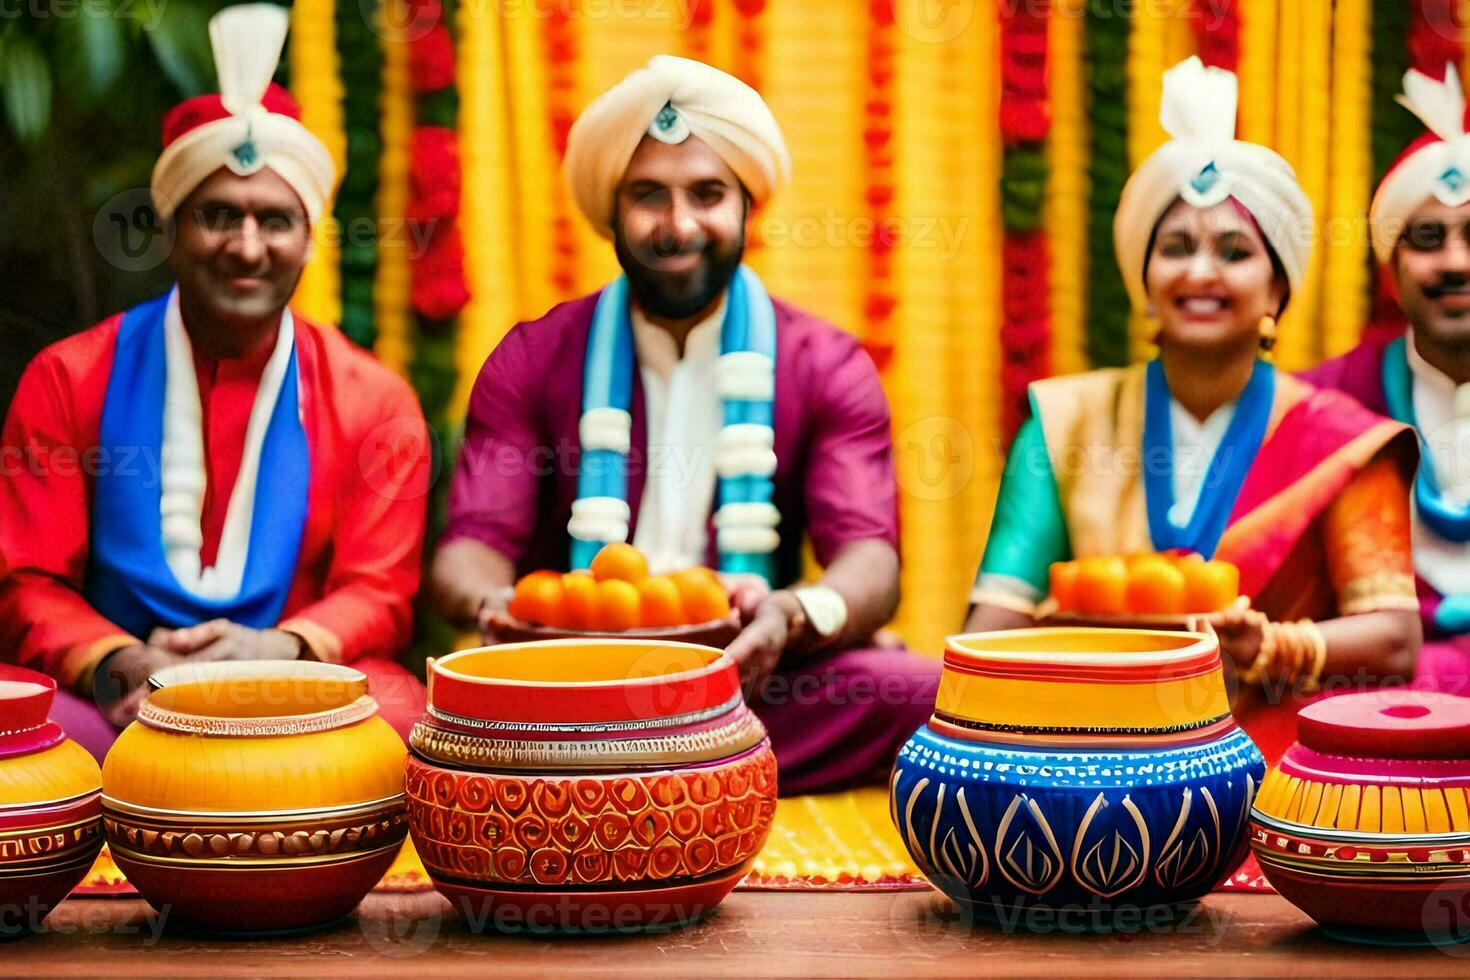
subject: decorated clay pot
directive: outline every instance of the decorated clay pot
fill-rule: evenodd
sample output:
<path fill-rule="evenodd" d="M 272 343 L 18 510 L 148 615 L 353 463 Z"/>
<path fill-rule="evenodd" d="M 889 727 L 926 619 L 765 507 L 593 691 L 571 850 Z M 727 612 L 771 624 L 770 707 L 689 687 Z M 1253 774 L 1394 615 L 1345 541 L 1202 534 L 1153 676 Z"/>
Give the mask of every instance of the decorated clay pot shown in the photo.
<path fill-rule="evenodd" d="M 1106 928 L 1126 916 L 1176 914 L 1232 872 L 1245 855 L 1244 831 L 1252 799 L 1265 770 L 1262 755 L 1232 718 L 1213 634 L 1059 627 L 950 637 L 934 715 L 901 749 L 891 783 L 892 818 L 915 861 L 930 880 L 970 913 L 1044 929 L 1069 923 Z"/>
<path fill-rule="evenodd" d="M 1298 717 L 1298 738 L 1264 780 L 1252 813 L 1250 841 L 1265 876 L 1281 895 L 1312 917 L 1331 935 L 1352 941 L 1441 945 L 1470 938 L 1470 699 L 1431 692 L 1385 690 L 1330 697 L 1302 709 Z"/>
<path fill-rule="evenodd" d="M 324 924 L 346 916 L 386 872 L 407 834 L 402 781 L 406 746 L 378 714 L 364 675 L 352 668 L 318 663 L 258 661 L 174 667 L 155 674 L 136 721 L 121 734 L 103 764 L 104 827 L 114 861 L 147 901 L 174 919 L 211 930 L 234 932 L 294 930 Z"/>
<path fill-rule="evenodd" d="M 473 927 L 594 931 L 668 925 L 697 918 L 721 901 L 748 870 L 766 837 L 776 804 L 776 764 L 764 728 L 744 704 L 734 663 L 719 650 L 695 645 L 607 639 L 501 645 L 453 654 L 429 664 L 429 714 L 412 732 L 407 781 L 411 830 L 416 848 L 438 889 L 457 903 Z"/>
<path fill-rule="evenodd" d="M 36 929 L 47 913 L 84 878 L 102 847 L 100 812 L 101 776 L 96 762 L 86 750 L 68 739 L 48 715 L 56 688 L 54 680 L 40 673 L 0 664 L 0 938 L 10 938 Z"/>

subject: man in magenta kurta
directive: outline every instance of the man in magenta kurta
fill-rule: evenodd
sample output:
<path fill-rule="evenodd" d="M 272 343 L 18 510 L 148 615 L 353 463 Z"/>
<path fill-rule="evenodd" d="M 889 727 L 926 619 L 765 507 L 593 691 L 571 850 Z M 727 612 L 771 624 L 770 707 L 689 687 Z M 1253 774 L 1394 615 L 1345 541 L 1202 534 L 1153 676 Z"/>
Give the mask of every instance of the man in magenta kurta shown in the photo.
<path fill-rule="evenodd" d="M 748 208 L 763 202 L 786 174 L 786 151 L 774 120 L 756 92 L 726 74 L 685 59 L 657 58 L 589 106 L 569 137 L 566 171 L 577 201 L 596 229 L 611 239 L 626 277 L 601 292 L 559 305 L 538 320 L 517 325 L 489 356 L 474 389 L 433 580 L 440 607 L 458 622 L 487 622 L 502 606 L 506 586 L 528 571 L 577 565 L 589 542 L 629 539 L 648 555 L 655 573 L 701 564 L 722 569 L 744 629 L 729 648 L 753 705 L 770 730 L 784 793 L 821 791 L 883 778 L 901 742 L 930 716 L 939 662 L 898 649 L 868 648 L 897 603 L 898 521 L 888 407 L 874 365 L 853 339 L 838 328 L 765 293 L 753 273 L 740 265 Z M 626 392 L 603 404 L 596 387 L 605 342 L 631 365 Z M 611 458 L 626 469 L 626 489 L 592 494 L 584 462 Z M 824 571 L 819 582 L 799 586 L 804 538 Z M 769 351 L 758 350 L 765 322 L 774 325 Z"/>
<path fill-rule="evenodd" d="M 1389 289 L 1403 313 L 1403 322 L 1373 330 L 1360 347 L 1307 373 L 1306 378 L 1320 387 L 1343 389 L 1369 409 L 1414 426 L 1421 437 L 1422 456 L 1413 494 L 1413 556 L 1425 638 L 1417 663 L 1415 683 L 1461 694 L 1470 694 L 1470 167 L 1464 98 L 1452 67 L 1443 83 L 1411 70 L 1406 76 L 1403 103 L 1431 129 L 1408 146 L 1385 175 L 1374 197 L 1370 217 L 1373 249 Z"/>

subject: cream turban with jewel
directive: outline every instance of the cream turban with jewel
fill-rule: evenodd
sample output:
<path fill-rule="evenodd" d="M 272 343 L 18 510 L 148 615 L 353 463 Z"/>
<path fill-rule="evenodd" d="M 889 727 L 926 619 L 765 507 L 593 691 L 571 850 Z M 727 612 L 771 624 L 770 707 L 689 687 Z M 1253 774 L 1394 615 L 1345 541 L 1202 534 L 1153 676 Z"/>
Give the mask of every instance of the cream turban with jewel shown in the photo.
<path fill-rule="evenodd" d="M 166 221 L 195 188 L 222 166 L 243 177 L 269 167 L 296 191 L 313 223 L 322 215 L 335 187 L 335 165 L 325 146 L 300 121 L 300 108 L 285 90 L 272 83 L 289 25 L 289 13 L 277 5 L 260 3 L 227 7 L 209 21 L 209 31 L 221 93 L 191 98 L 172 109 L 163 120 L 164 149 L 153 170 L 150 190 L 156 211 Z"/>
<path fill-rule="evenodd" d="M 1315 235 L 1311 205 L 1288 162 L 1267 147 L 1235 139 L 1238 88 L 1235 74 L 1205 65 L 1193 56 L 1164 73 L 1161 123 L 1172 139 L 1147 158 L 1126 183 L 1114 221 L 1114 241 L 1119 267 L 1137 309 L 1147 306 L 1144 273 L 1148 249 L 1157 223 L 1177 198 L 1203 209 L 1232 197 L 1250 212 L 1284 267 L 1293 294 L 1300 292 Z"/>
<path fill-rule="evenodd" d="M 757 206 L 767 200 L 790 175 L 790 157 L 777 122 L 760 95 L 741 80 L 701 62 L 673 56 L 656 56 L 592 102 L 570 129 L 563 169 L 577 204 L 600 235 L 611 238 L 616 189 L 636 148 L 645 135 L 675 145 L 693 135 L 709 145 L 734 172 Z"/>
<path fill-rule="evenodd" d="M 1380 262 L 1388 262 L 1411 214 L 1433 197 L 1451 208 L 1470 202 L 1470 139 L 1466 132 L 1466 102 L 1455 67 L 1447 63 L 1443 83 L 1411 68 L 1403 78 L 1404 91 L 1396 100 L 1421 120 L 1430 131 L 1411 143 L 1387 170 L 1373 198 L 1370 215 L 1374 253 Z"/>

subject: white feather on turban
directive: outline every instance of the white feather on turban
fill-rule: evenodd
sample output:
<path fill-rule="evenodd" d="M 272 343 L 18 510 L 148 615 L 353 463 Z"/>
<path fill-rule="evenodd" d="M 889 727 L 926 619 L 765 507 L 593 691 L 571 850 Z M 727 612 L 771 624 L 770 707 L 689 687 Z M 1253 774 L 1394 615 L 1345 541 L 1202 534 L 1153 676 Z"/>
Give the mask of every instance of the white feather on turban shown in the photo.
<path fill-rule="evenodd" d="M 1411 68 L 1403 77 L 1404 92 L 1395 99 L 1421 120 L 1430 131 L 1413 142 L 1389 168 L 1374 195 L 1370 211 L 1373 251 L 1380 262 L 1388 263 L 1410 216 L 1432 197 L 1453 208 L 1470 202 L 1470 137 L 1466 133 L 1466 102 L 1455 65 L 1447 63 L 1443 83 Z"/>
<path fill-rule="evenodd" d="M 578 206 L 601 236 L 611 238 L 616 189 L 636 148 L 646 134 L 667 143 L 678 143 L 691 136 L 701 139 L 732 169 L 757 206 L 767 200 L 790 175 L 790 157 L 779 126 L 760 94 L 739 79 L 701 62 L 673 56 L 656 56 L 592 102 L 571 127 L 563 169 Z"/>
<path fill-rule="evenodd" d="M 1233 197 L 1250 212 L 1284 267 L 1293 294 L 1301 289 L 1315 235 L 1312 207 L 1288 161 L 1267 147 L 1234 139 L 1239 88 L 1235 74 L 1219 68 L 1206 68 L 1198 57 L 1191 57 L 1164 73 L 1161 122 L 1172 139 L 1145 160 L 1125 185 L 1114 222 L 1114 241 L 1119 267 L 1137 309 L 1147 306 L 1144 273 L 1148 248 L 1158 221 L 1177 198 L 1203 209 Z"/>
<path fill-rule="evenodd" d="M 275 4 L 255 3 L 225 8 L 210 19 L 209 32 L 221 93 L 194 97 L 173 108 L 164 120 L 165 149 L 154 166 L 150 192 L 157 212 L 166 221 L 187 196 L 221 166 L 242 177 L 269 168 L 280 176 L 297 192 L 313 224 L 320 217 L 335 187 L 336 168 L 326 146 L 299 121 L 299 109 L 286 91 L 271 83 L 289 27 L 289 13 Z"/>

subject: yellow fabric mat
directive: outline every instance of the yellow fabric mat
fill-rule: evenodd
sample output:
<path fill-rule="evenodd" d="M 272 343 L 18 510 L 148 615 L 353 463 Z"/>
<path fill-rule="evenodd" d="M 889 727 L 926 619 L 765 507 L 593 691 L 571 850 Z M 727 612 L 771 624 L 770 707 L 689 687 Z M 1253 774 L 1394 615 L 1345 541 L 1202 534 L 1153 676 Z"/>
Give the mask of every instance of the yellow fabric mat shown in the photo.
<path fill-rule="evenodd" d="M 871 890 L 916 889 L 928 887 L 908 856 L 889 818 L 887 793 L 884 787 L 868 787 L 844 793 L 787 798 L 779 801 L 775 821 L 765 847 L 741 887 L 755 889 L 826 890 Z M 427 891 L 432 886 L 410 840 L 375 890 L 395 892 Z M 135 893 L 104 848 L 87 879 L 73 893 L 79 896 L 129 895 Z"/>
<path fill-rule="evenodd" d="M 887 788 L 874 786 L 841 793 L 780 799 L 771 833 L 751 872 L 739 887 L 767 889 L 838 890 L 929 888 L 907 853 L 890 818 Z"/>

